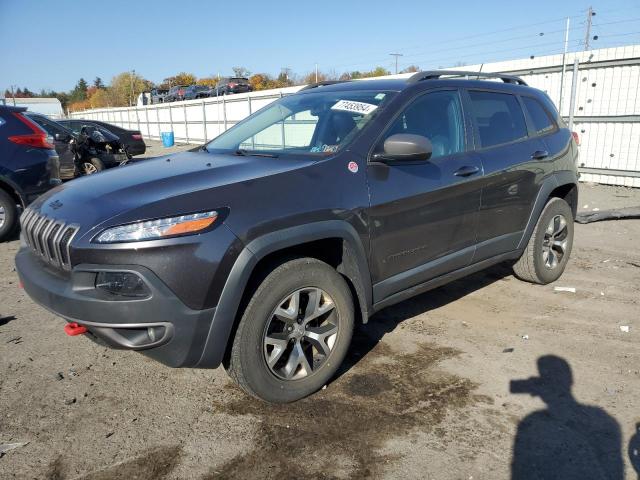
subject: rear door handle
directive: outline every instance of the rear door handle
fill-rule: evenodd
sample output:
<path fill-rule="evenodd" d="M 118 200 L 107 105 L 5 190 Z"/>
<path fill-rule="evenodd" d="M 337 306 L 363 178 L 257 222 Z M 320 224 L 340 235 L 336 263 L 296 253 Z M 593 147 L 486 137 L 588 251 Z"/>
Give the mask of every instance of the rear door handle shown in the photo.
<path fill-rule="evenodd" d="M 475 166 L 464 166 L 460 168 L 453 174 L 456 176 L 463 177 L 467 177 L 475 174 L 479 172 L 480 171 L 479 167 Z"/>
<path fill-rule="evenodd" d="M 531 159 L 538 160 L 544 159 L 545 158 L 549 156 L 549 155 L 548 151 L 541 150 L 537 150 L 539 151 L 535 151 L 531 156 Z"/>

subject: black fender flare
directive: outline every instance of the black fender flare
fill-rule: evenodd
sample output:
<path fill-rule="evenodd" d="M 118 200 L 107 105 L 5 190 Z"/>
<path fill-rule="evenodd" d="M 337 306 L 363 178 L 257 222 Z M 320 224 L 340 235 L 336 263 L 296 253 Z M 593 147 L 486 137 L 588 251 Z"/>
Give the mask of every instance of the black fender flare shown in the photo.
<path fill-rule="evenodd" d="M 372 286 L 365 249 L 355 228 L 348 222 L 341 220 L 328 220 L 288 228 L 266 234 L 253 240 L 245 246 L 236 259 L 227 278 L 214 314 L 202 354 L 196 366 L 204 368 L 217 368 L 223 361 L 245 289 L 258 262 L 268 254 L 304 243 L 331 238 L 340 238 L 348 244 L 355 263 L 355 271 L 358 278 L 350 278 L 354 284 L 360 299 L 360 308 L 365 322 L 372 305 Z"/>
<path fill-rule="evenodd" d="M 570 185 L 578 186 L 578 176 L 576 172 L 571 170 L 556 171 L 544 179 L 536 197 L 531 213 L 522 237 L 517 247 L 517 251 L 523 250 L 527 245 L 539 218 L 550 195 L 556 188 L 566 185 Z"/>

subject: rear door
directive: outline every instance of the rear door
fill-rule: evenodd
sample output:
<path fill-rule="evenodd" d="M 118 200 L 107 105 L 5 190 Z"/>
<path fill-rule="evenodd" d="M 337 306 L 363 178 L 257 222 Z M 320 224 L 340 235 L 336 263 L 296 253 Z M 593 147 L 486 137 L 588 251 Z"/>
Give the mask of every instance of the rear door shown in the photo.
<path fill-rule="evenodd" d="M 534 200 L 537 194 L 539 181 L 543 174 L 538 165 L 540 158 L 545 158 L 547 154 L 544 143 L 537 137 L 530 134 L 520 100 L 516 95 L 502 91 L 480 90 L 468 90 L 469 109 L 473 121 L 477 147 L 484 169 L 484 176 L 482 180 L 482 199 L 479 212 L 477 247 L 473 263 L 517 248 L 529 218 Z"/>
<path fill-rule="evenodd" d="M 369 163 L 368 168 L 370 199 L 369 221 L 371 240 L 371 266 L 374 285 L 374 301 L 379 301 L 395 293 L 469 264 L 473 255 L 476 233 L 477 214 L 480 203 L 482 165 L 477 155 L 467 147 L 470 139 L 470 129 L 464 117 L 460 92 L 454 89 L 442 89 L 421 94 L 407 105 L 386 130 L 378 141 L 374 151 L 381 150 L 385 139 L 395 134 L 407 133 L 425 136 L 431 141 L 433 152 L 430 159 L 421 163 L 389 164 Z"/>

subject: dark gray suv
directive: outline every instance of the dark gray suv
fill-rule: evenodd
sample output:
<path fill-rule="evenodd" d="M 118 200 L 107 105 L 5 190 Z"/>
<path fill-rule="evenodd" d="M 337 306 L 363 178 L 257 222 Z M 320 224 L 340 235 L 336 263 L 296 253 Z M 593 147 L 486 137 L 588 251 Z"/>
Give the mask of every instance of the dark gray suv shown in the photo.
<path fill-rule="evenodd" d="M 266 106 L 204 146 L 201 151 L 169 155 L 65 184 L 36 201 L 22 216 L 22 246 L 16 258 L 17 272 L 30 297 L 67 320 L 66 330 L 71 336 L 80 333 L 115 347 L 136 350 L 173 367 L 218 367 L 221 363 L 246 392 L 270 402 L 291 402 L 314 392 L 332 378 L 348 350 L 355 322 L 366 323 L 377 310 L 499 262 L 511 262 L 518 278 L 545 285 L 561 276 L 571 251 L 578 190 L 577 145 L 548 96 L 510 75 L 436 71 L 415 73 L 411 78 L 315 84 Z"/>

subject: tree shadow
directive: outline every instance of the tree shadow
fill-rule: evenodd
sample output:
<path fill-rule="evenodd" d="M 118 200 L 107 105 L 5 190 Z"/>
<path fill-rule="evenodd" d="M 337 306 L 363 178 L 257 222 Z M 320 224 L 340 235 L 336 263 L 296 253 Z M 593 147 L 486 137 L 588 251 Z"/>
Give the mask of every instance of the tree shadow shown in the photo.
<path fill-rule="evenodd" d="M 471 293 L 513 274 L 511 266 L 507 264 L 498 264 L 487 269 L 450 283 L 379 311 L 370 318 L 367 324 L 360 324 L 356 326 L 350 348 L 344 361 L 332 381 L 336 380 L 350 370 L 372 350 L 386 334 L 391 333 L 402 322 L 413 317 L 456 301 Z"/>
<path fill-rule="evenodd" d="M 531 413 L 519 423 L 513 448 L 512 469 L 512 480 L 562 479 L 567 480 L 601 479 L 622 480 L 624 476 L 624 467 L 621 448 L 621 430 L 618 422 L 602 408 L 581 404 L 572 395 L 573 376 L 569 364 L 562 358 L 548 354 L 538 359 L 539 376 L 510 382 L 510 393 L 538 396 L 546 403 L 547 408 Z"/>

